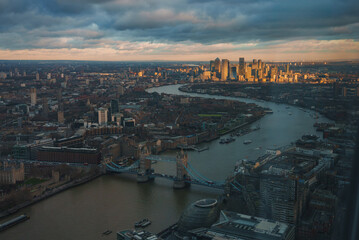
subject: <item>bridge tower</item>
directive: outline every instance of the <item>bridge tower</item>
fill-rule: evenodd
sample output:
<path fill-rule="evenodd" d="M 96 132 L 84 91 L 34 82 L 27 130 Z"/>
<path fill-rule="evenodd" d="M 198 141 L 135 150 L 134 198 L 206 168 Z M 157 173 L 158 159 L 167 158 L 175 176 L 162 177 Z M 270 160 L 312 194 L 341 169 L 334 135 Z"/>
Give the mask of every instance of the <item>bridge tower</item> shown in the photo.
<path fill-rule="evenodd" d="M 185 188 L 183 187 L 189 186 L 190 183 L 189 183 L 185 181 L 190 179 L 189 177 L 186 169 L 188 168 L 188 160 L 187 153 L 184 152 L 183 149 L 181 151 L 177 153 L 176 160 L 176 177 L 173 184 L 173 188 L 178 189 Z"/>
<path fill-rule="evenodd" d="M 139 157 L 140 155 L 139 167 L 137 175 L 137 182 L 142 183 L 142 182 L 146 182 L 153 179 L 152 175 L 153 171 L 151 167 L 151 160 L 147 159 L 147 158 L 150 154 L 147 147 L 145 146 L 143 146 L 140 150 L 140 152 Z"/>

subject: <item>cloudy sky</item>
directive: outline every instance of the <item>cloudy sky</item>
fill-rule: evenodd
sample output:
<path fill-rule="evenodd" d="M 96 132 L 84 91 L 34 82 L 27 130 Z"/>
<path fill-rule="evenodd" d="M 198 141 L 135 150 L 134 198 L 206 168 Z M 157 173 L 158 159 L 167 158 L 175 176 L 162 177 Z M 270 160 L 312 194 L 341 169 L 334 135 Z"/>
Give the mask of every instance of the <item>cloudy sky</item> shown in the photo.
<path fill-rule="evenodd" d="M 63 59 L 86 60 L 208 60 L 217 57 L 235 60 L 242 56 L 248 59 L 259 58 L 269 61 L 310 60 L 342 60 L 359 59 L 359 0 L 353 0 L 30 0 L 0 0 L 0 59 Z"/>

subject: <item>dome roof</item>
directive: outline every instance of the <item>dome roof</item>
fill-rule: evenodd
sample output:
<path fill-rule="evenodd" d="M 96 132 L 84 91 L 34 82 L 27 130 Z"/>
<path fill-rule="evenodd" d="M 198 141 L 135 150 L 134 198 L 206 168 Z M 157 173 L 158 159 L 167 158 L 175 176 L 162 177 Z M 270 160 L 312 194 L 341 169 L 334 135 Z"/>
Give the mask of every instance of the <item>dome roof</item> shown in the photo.
<path fill-rule="evenodd" d="M 198 228 L 203 227 L 209 227 L 216 222 L 219 216 L 220 211 L 216 199 L 203 199 L 195 202 L 190 205 L 183 213 L 178 222 L 178 231 L 185 232 L 189 230 Z"/>

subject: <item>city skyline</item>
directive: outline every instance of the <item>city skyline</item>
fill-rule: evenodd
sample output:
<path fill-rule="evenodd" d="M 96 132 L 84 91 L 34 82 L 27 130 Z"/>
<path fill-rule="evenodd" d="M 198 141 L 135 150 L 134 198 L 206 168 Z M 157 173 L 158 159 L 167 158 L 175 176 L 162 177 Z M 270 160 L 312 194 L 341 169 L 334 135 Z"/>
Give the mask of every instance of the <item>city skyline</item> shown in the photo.
<path fill-rule="evenodd" d="M 2 60 L 87 60 L 110 61 L 148 61 L 152 60 L 173 61 L 206 61 L 217 57 L 233 60 L 240 56 L 247 58 L 260 58 L 266 61 L 291 61 L 358 60 L 359 48 L 358 36 L 359 18 L 356 13 L 359 7 L 358 3 L 354 1 L 343 2 L 335 0 L 329 1 L 305 1 L 298 2 L 270 1 L 238 2 L 228 1 L 206 1 L 202 0 L 184 1 L 180 0 L 171 2 L 159 0 L 143 1 L 84 1 L 45 1 L 17 2 L 0 1 L 0 12 L 0 55 Z"/>
<path fill-rule="evenodd" d="M 229 240 L 240 239 L 263 240 L 288 240 L 359 239 L 359 116 L 359 1 L 347 0 L 131 0 L 0 0 L 0 240 L 42 239 L 61 240 L 65 239 L 170 240 Z"/>

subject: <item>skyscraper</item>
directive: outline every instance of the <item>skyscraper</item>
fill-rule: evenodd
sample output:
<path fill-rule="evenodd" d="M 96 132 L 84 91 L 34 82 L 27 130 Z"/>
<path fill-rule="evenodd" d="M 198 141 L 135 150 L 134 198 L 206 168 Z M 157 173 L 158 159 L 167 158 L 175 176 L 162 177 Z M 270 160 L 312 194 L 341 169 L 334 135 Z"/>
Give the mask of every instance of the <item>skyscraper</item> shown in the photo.
<path fill-rule="evenodd" d="M 221 66 L 220 59 L 218 58 L 216 58 L 214 62 L 214 68 L 217 73 L 220 73 L 221 71 Z"/>
<path fill-rule="evenodd" d="M 36 74 L 36 80 L 38 81 L 40 78 L 38 71 Z"/>
<path fill-rule="evenodd" d="M 231 66 L 230 69 L 230 76 L 229 76 L 232 80 L 237 78 L 238 77 L 237 74 L 237 66 Z"/>
<path fill-rule="evenodd" d="M 35 106 L 37 102 L 36 88 L 32 88 L 31 87 L 30 92 L 31 106 Z"/>
<path fill-rule="evenodd" d="M 238 75 L 245 75 L 245 62 L 244 58 L 239 58 L 239 68 Z"/>
<path fill-rule="evenodd" d="M 261 198 L 260 215 L 267 218 L 292 224 L 296 224 L 302 208 L 301 206 L 302 202 L 302 188 L 303 186 L 299 184 L 297 180 L 293 178 L 277 175 L 268 174 L 261 176 L 260 181 L 260 192 Z"/>
<path fill-rule="evenodd" d="M 212 59 L 210 62 L 209 70 L 212 72 L 214 72 L 215 69 L 214 68 L 215 63 Z"/>
<path fill-rule="evenodd" d="M 256 59 L 253 59 L 252 67 L 252 71 L 254 69 L 258 69 L 258 63 Z"/>
<path fill-rule="evenodd" d="M 289 64 L 287 64 L 286 67 L 286 73 L 289 74 Z"/>
<path fill-rule="evenodd" d="M 229 75 L 229 60 L 227 59 L 222 59 L 221 74 L 221 80 L 223 81 L 227 80 L 227 79 Z"/>

